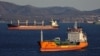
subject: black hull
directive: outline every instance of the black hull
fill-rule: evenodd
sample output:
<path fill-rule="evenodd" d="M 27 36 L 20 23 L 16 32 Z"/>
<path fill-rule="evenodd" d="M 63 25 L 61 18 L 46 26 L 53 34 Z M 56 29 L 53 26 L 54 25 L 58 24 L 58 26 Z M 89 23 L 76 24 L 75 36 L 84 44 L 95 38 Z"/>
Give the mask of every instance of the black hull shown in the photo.
<path fill-rule="evenodd" d="M 8 27 L 18 27 L 18 25 L 8 24 L 7 23 Z"/>

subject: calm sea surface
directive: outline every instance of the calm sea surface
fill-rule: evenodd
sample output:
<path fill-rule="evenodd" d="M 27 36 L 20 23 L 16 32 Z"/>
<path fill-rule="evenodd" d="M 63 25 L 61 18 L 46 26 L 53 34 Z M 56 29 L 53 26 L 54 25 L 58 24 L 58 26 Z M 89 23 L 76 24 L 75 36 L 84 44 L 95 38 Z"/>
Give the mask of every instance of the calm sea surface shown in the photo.
<path fill-rule="evenodd" d="M 81 24 L 77 24 L 82 27 L 83 27 L 83 31 L 86 33 L 88 40 L 89 45 L 86 49 L 75 51 L 71 51 L 57 52 L 41 53 L 39 50 L 39 46 L 37 42 L 40 41 L 40 31 L 38 30 L 23 30 L 25 31 L 21 30 L 23 31 L 19 30 L 9 30 L 7 29 L 7 25 L 5 24 L 0 24 L 0 56 L 100 56 L 100 25 L 91 24 L 87 24 L 79 23 Z M 51 40 L 56 37 L 61 37 L 61 39 L 62 41 L 66 39 L 67 39 L 67 28 L 69 27 L 73 27 L 73 23 L 62 23 L 61 25 L 60 23 L 60 28 L 57 30 L 47 30 L 43 31 L 44 35 L 44 40 Z"/>

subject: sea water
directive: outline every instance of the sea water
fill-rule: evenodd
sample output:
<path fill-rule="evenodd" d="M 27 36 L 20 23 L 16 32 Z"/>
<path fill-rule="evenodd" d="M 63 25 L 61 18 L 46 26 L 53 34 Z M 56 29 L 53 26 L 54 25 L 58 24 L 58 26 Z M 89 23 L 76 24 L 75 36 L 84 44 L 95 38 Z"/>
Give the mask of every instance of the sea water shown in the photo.
<path fill-rule="evenodd" d="M 39 47 L 40 49 L 38 42 L 39 40 L 40 42 L 40 30 L 8 30 L 7 25 L 8 24 L 3 24 L 5 23 L 1 24 L 0 25 L 0 56 L 100 56 L 100 25 L 90 24 L 82 23 L 78 23 L 78 26 L 82 27 L 84 32 L 86 33 L 88 41 L 88 45 L 89 44 L 87 48 L 81 50 L 75 51 L 71 51 L 55 52 L 48 52 L 44 53 L 40 52 Z M 66 40 L 67 38 L 67 28 L 73 27 L 74 23 L 61 23 L 58 30 L 43 30 L 43 36 L 44 38 L 42 39 L 47 40 L 52 40 L 56 37 L 60 37 L 62 41 Z"/>

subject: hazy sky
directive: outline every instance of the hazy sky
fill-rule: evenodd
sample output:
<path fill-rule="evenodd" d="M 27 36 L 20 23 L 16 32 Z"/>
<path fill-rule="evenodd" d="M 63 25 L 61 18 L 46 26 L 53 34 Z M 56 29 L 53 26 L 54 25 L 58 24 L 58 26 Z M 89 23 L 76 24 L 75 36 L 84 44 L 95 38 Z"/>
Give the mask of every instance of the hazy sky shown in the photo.
<path fill-rule="evenodd" d="M 99 8 L 100 10 L 100 0 L 0 0 L 1 1 L 5 1 L 15 3 L 19 5 L 30 5 L 38 7 L 46 7 L 50 6 L 48 7 L 55 6 L 60 6 L 64 7 L 68 6 L 69 7 L 73 7 L 80 10 L 91 10 L 98 9 Z"/>

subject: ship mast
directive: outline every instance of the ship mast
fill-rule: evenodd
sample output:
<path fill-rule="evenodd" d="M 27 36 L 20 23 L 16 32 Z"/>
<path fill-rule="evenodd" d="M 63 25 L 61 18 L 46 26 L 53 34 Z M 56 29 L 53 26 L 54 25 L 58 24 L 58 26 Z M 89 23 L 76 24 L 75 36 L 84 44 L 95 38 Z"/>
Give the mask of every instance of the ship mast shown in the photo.
<path fill-rule="evenodd" d="M 12 25 L 12 21 L 11 19 L 11 23 Z"/>
<path fill-rule="evenodd" d="M 34 20 L 34 25 L 36 25 L 36 20 Z"/>
<path fill-rule="evenodd" d="M 44 21 L 42 21 L 42 26 L 44 26 Z"/>
<path fill-rule="evenodd" d="M 20 22 L 21 21 L 17 20 L 18 22 L 18 27 L 20 23 Z"/>
<path fill-rule="evenodd" d="M 43 31 L 41 29 L 41 42 L 43 42 Z"/>
<path fill-rule="evenodd" d="M 74 28 L 77 29 L 77 21 L 75 21 Z"/>
<path fill-rule="evenodd" d="M 26 27 L 28 24 L 28 20 L 26 20 Z"/>

